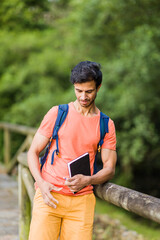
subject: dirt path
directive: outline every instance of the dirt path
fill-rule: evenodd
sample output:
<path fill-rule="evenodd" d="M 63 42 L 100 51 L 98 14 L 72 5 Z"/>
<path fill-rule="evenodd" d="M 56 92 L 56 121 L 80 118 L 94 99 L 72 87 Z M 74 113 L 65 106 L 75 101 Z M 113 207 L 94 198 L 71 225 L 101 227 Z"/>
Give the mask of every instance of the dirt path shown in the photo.
<path fill-rule="evenodd" d="M 0 240 L 16 240 L 20 239 L 18 237 L 18 188 L 17 181 L 5 174 L 0 174 Z"/>

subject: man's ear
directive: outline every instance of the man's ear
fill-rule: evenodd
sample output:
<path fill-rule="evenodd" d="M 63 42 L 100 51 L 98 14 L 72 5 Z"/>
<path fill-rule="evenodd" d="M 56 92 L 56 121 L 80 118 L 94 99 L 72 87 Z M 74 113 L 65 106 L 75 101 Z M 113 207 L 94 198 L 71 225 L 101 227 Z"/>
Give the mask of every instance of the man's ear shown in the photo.
<path fill-rule="evenodd" d="M 101 86 L 101 83 L 97 88 L 97 92 L 98 92 Z"/>

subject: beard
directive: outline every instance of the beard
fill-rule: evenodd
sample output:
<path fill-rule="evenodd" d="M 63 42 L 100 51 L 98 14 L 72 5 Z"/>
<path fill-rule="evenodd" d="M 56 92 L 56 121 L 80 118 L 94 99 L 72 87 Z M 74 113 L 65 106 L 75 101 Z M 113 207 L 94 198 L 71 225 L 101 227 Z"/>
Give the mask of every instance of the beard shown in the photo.
<path fill-rule="evenodd" d="M 88 99 L 84 100 L 84 105 L 82 100 L 78 100 L 78 101 L 81 106 L 82 107 L 87 108 L 91 106 L 95 101 L 97 94 L 95 94 L 95 95 L 92 99 Z"/>

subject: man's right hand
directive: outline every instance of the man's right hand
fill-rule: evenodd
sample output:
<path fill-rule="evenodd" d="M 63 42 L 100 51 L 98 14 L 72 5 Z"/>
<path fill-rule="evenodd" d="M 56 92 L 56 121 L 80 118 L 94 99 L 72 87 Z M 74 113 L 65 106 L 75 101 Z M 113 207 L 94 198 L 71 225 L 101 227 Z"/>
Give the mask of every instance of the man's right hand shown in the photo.
<path fill-rule="evenodd" d="M 59 188 L 50 183 L 43 180 L 43 181 L 39 187 L 44 201 L 44 203 L 51 207 L 56 208 L 58 203 L 58 201 L 52 196 L 51 192 L 52 190 L 59 191 L 63 188 Z"/>
<path fill-rule="evenodd" d="M 29 168 L 32 174 L 40 189 L 42 196 L 44 200 L 44 203 L 51 207 L 56 208 L 57 206 L 55 205 L 59 203 L 58 202 L 52 195 L 51 192 L 52 190 L 59 191 L 63 188 L 58 188 L 56 187 L 52 184 L 44 180 L 41 175 L 39 161 L 39 155 L 40 153 L 45 147 L 48 143 L 49 142 L 49 138 L 46 137 L 37 132 L 34 137 L 31 145 L 27 155 L 28 162 Z"/>

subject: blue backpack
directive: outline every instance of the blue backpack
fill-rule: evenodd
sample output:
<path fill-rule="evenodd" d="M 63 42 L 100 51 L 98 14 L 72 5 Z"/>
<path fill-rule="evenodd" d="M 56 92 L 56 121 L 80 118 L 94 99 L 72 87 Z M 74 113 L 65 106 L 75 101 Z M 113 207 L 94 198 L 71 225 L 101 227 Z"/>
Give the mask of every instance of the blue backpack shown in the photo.
<path fill-rule="evenodd" d="M 54 154 L 60 156 L 59 148 L 58 143 L 58 132 L 60 128 L 65 120 L 68 113 L 69 106 L 67 105 L 69 104 L 58 105 L 58 113 L 54 128 L 53 130 L 52 137 L 51 137 L 47 146 L 45 154 L 40 159 L 41 171 L 43 166 L 46 161 L 51 145 L 54 138 L 56 141 L 56 148 L 53 152 L 52 155 L 51 164 L 53 164 L 54 160 Z M 108 126 L 109 118 L 108 116 L 101 112 L 100 113 L 100 140 L 97 147 L 97 153 L 101 151 L 101 147 L 104 141 L 103 141 L 105 134 L 109 132 L 108 130 Z M 97 171 L 96 158 L 97 160 L 97 154 L 96 155 L 94 165 L 94 173 L 98 172 Z"/>

